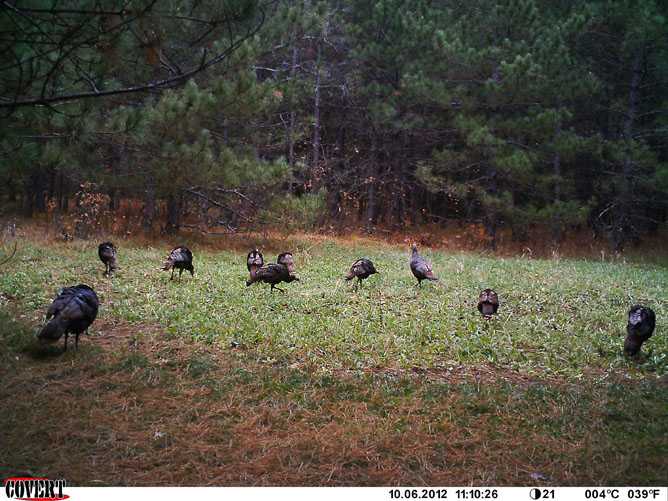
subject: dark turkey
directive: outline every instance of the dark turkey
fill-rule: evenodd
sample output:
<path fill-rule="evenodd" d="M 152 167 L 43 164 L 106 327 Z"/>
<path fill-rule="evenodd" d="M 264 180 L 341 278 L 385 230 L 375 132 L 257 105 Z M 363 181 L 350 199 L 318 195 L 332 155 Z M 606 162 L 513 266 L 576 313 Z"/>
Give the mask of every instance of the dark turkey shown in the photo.
<path fill-rule="evenodd" d="M 492 315 L 496 314 L 499 307 L 499 299 L 497 293 L 489 288 L 482 291 L 479 296 L 478 309 L 484 318 L 488 320 L 492 318 Z"/>
<path fill-rule="evenodd" d="M 258 269 L 262 267 L 264 263 L 263 256 L 256 247 L 255 249 L 248 253 L 247 258 L 247 266 L 248 270 L 252 276 Z"/>
<path fill-rule="evenodd" d="M 117 265 L 116 261 L 117 251 L 113 243 L 111 242 L 104 242 L 99 245 L 98 252 L 99 257 L 105 266 L 105 271 L 104 275 L 108 276 L 117 269 Z"/>
<path fill-rule="evenodd" d="M 80 284 L 79 285 L 62 289 L 52 303 L 47 312 L 46 318 L 48 322 L 41 330 L 38 335 L 39 340 L 44 343 L 52 343 L 58 341 L 64 333 L 65 337 L 64 351 L 67 351 L 68 334 L 75 334 L 75 346 L 78 350 L 78 343 L 79 335 L 87 330 L 97 316 L 99 305 L 99 300 L 93 289 L 86 285 Z"/>
<path fill-rule="evenodd" d="M 418 279 L 418 286 L 421 286 L 422 280 L 438 281 L 438 278 L 434 276 L 432 269 L 431 264 L 419 255 L 416 244 L 412 244 L 412 252 L 410 260 L 410 267 L 413 274 Z"/>
<path fill-rule="evenodd" d="M 366 258 L 361 258 L 354 262 L 349 271 L 345 277 L 348 282 L 357 276 L 358 284 L 361 284 L 363 279 L 365 279 L 374 274 L 378 273 L 372 261 Z"/>
<path fill-rule="evenodd" d="M 293 281 L 299 281 L 299 278 L 290 273 L 287 265 L 270 263 L 268 265 L 258 269 L 255 274 L 250 277 L 246 282 L 246 285 L 249 286 L 256 282 L 262 282 L 271 284 L 271 293 L 275 288 L 283 292 L 286 292 L 275 286 L 279 283 L 284 282 L 289 283 Z"/>
<path fill-rule="evenodd" d="M 295 265 L 292 253 L 288 252 L 280 254 L 277 259 L 277 263 L 286 266 L 290 274 L 294 276 L 295 270 Z"/>
<path fill-rule="evenodd" d="M 642 344 L 652 336 L 656 324 L 655 314 L 652 309 L 638 305 L 634 305 L 628 313 L 627 334 L 624 345 L 624 350 L 626 354 L 631 356 L 635 355 L 640 351 Z"/>
<path fill-rule="evenodd" d="M 187 270 L 194 276 L 193 257 L 192 253 L 186 246 L 180 246 L 173 249 L 166 260 L 162 270 L 172 270 L 170 280 L 173 280 L 174 276 L 174 270 L 179 269 L 179 278 L 180 278 L 184 269 Z"/>

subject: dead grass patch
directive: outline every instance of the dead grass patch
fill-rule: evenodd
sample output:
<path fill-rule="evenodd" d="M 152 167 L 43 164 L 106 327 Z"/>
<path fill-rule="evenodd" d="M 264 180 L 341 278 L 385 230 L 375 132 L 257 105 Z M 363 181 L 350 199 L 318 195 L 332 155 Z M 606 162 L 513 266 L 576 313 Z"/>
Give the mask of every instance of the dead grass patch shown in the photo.
<path fill-rule="evenodd" d="M 665 264 L 667 255 L 665 245 L 666 229 L 645 238 L 641 243 L 627 249 L 623 254 L 612 252 L 605 238 L 596 238 L 589 229 L 570 232 L 565 241 L 557 245 L 551 239 L 549 229 L 537 227 L 533 228 L 528 239 L 523 241 L 512 240 L 510 228 L 499 232 L 496 252 L 490 251 L 489 240 L 480 224 L 467 224 L 451 221 L 443 224 L 428 224 L 396 230 L 377 228 L 374 234 L 369 234 L 364 227 L 345 226 L 313 232 L 294 231 L 288 234 L 277 229 L 266 229 L 225 234 L 204 233 L 188 228 L 183 228 L 179 236 L 146 237 L 139 230 L 132 232 L 115 229 L 100 232 L 91 241 L 100 241 L 111 238 L 115 242 L 134 247 L 163 246 L 167 249 L 185 242 L 209 250 L 228 250 L 245 253 L 254 245 L 269 253 L 279 253 L 289 249 L 308 250 L 324 243 L 333 243 L 339 246 L 408 247 L 409 243 L 416 242 L 421 246 L 454 253 L 471 252 L 509 257 L 518 256 L 529 259 L 587 258 L 604 261 L 615 262 L 635 261 Z M 57 242 L 77 248 L 90 245 L 88 241 L 82 240 L 63 242 L 61 231 L 44 217 L 36 216 L 32 219 L 12 218 L 18 225 L 17 238 L 36 242 Z"/>
<path fill-rule="evenodd" d="M 263 364 L 249 358 L 243 351 L 195 342 L 165 334 L 159 327 L 106 321 L 97 328 L 102 333 L 82 342 L 79 352 L 38 359 L 29 352 L 18 352 L 1 369 L 0 399 L 5 409 L 0 418 L 0 440 L 5 473 L 24 472 L 66 479 L 76 485 L 464 485 L 534 485 L 530 473 L 541 472 L 550 484 L 569 485 L 617 484 L 635 479 L 628 472 L 643 470 L 645 482 L 660 481 L 665 470 L 665 456 L 625 449 L 625 456 L 604 431 L 610 399 L 604 400 L 605 389 L 590 381 L 581 387 L 554 380 L 539 380 L 494 367 L 457 367 L 442 369 L 343 371 L 322 375 L 312 369 Z M 665 446 L 665 437 L 654 437 Z"/>

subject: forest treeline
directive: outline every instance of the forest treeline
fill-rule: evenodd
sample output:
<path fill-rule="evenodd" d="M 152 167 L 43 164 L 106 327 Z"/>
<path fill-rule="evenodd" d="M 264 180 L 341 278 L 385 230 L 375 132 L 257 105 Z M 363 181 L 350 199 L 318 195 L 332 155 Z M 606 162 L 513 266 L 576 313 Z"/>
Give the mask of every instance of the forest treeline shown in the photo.
<path fill-rule="evenodd" d="M 521 241 L 539 227 L 558 243 L 574 230 L 589 230 L 618 250 L 664 228 L 668 214 L 668 5 L 658 0 L 142 0 L 35 0 L 1 2 L 0 9 L 0 190 L 5 214 L 11 212 L 95 221 L 131 206 L 128 217 L 147 232 L 174 233 L 187 227 L 229 232 L 268 226 L 313 229 L 321 226 L 399 229 L 420 224 L 476 223 L 493 248 L 501 230 Z"/>

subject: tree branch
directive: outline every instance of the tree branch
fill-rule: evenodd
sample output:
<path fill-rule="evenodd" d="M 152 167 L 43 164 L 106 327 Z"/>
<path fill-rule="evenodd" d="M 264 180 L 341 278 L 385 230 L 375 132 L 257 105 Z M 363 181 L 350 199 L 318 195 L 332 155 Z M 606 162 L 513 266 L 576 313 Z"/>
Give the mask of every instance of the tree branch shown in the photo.
<path fill-rule="evenodd" d="M 226 59 L 231 53 L 237 49 L 247 40 L 253 37 L 262 27 L 265 19 L 263 10 L 261 20 L 253 29 L 248 31 L 244 37 L 234 42 L 226 49 L 214 57 L 203 61 L 196 67 L 179 75 L 149 83 L 124 88 L 94 92 L 84 92 L 55 96 L 35 98 L 5 102 L 0 102 L 0 108 L 17 108 L 30 106 L 43 105 L 86 99 L 103 97 L 149 91 L 173 87 L 178 84 L 182 84 L 197 74 L 202 72 Z"/>

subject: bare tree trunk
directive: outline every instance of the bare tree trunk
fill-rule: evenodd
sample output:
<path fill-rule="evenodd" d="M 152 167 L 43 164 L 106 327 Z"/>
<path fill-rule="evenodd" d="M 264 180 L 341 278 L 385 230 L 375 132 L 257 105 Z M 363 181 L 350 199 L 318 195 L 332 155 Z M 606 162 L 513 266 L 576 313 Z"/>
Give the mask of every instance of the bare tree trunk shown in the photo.
<path fill-rule="evenodd" d="M 167 223 L 165 228 L 166 234 L 173 235 L 178 233 L 180 227 L 181 197 L 178 195 L 169 195 L 167 202 Z"/>
<path fill-rule="evenodd" d="M 320 35 L 317 42 L 316 71 L 316 77 L 314 95 L 314 129 L 313 134 L 312 177 L 313 189 L 315 191 L 319 190 L 320 178 L 319 167 L 321 143 L 321 97 L 322 57 L 322 46 L 324 41 L 327 37 L 329 26 L 329 19 L 325 17 Z M 308 1 L 305 7 L 309 7 Z"/>
<path fill-rule="evenodd" d="M 33 214 L 33 208 L 34 194 L 32 184 L 32 175 L 31 178 L 31 182 L 27 184 L 24 189 L 23 204 L 23 215 L 26 217 L 31 218 Z"/>
<path fill-rule="evenodd" d="M 555 145 L 555 149 L 552 160 L 553 172 L 555 177 L 554 196 L 554 203 L 558 205 L 561 200 L 561 160 L 559 151 L 556 150 L 556 142 L 561 132 L 561 121 L 559 121 L 556 127 L 553 143 Z M 553 214 L 552 221 L 552 237 L 555 244 L 558 244 L 563 239 L 563 222 L 559 216 Z"/>
<path fill-rule="evenodd" d="M 489 237 L 489 248 L 493 251 L 497 250 L 497 219 L 496 214 L 490 214 L 484 217 L 484 222 L 485 230 Z"/>
<path fill-rule="evenodd" d="M 109 204 L 109 209 L 112 211 L 116 211 L 119 207 L 119 191 L 118 189 L 114 187 L 109 190 L 109 195 L 110 199 Z"/>
<path fill-rule="evenodd" d="M 419 218 L 418 220 L 420 208 L 419 195 L 418 190 L 412 189 L 410 197 L 410 222 L 413 227 L 419 224 Z"/>
<path fill-rule="evenodd" d="M 490 249 L 494 251 L 497 249 L 497 232 L 499 220 L 496 210 L 490 210 L 484 209 L 486 213 L 483 219 L 483 224 L 490 239 L 489 244 Z M 489 187 L 488 189 L 490 194 L 495 195 L 498 190 L 497 177 L 496 169 L 492 166 L 489 167 L 490 179 Z"/>
<path fill-rule="evenodd" d="M 292 95 L 291 97 L 289 121 L 286 140 L 287 142 L 287 152 L 288 162 L 290 166 L 294 166 L 295 162 L 294 147 L 294 132 L 296 117 L 294 98 Z M 295 31 L 293 38 L 292 58 L 290 72 L 290 79 L 293 84 L 295 80 L 298 59 L 297 35 Z"/>
<path fill-rule="evenodd" d="M 375 162 L 371 162 L 368 169 L 367 190 L 366 220 L 366 229 L 368 233 L 372 233 L 374 228 L 374 223 L 376 212 L 376 197 L 375 174 Z"/>
<path fill-rule="evenodd" d="M 623 127 L 623 138 L 626 143 L 627 151 L 622 168 L 622 174 L 621 191 L 617 206 L 617 216 L 613 222 L 612 235 L 613 246 L 616 251 L 621 251 L 626 243 L 635 236 L 633 221 L 634 217 L 633 211 L 634 163 L 631 153 L 632 149 L 631 144 L 633 140 L 633 128 L 637 113 L 641 80 L 641 71 L 644 54 L 644 48 L 638 48 L 634 55 L 632 63 L 629 93 L 629 103 Z"/>
<path fill-rule="evenodd" d="M 54 197 L 55 189 L 55 183 L 56 173 L 55 169 L 50 167 L 48 170 L 48 180 L 47 195 L 47 199 L 50 200 Z"/>
<path fill-rule="evenodd" d="M 112 150 L 111 155 L 112 158 L 111 163 L 111 188 L 109 189 L 110 205 L 110 210 L 115 211 L 120 207 L 120 191 L 116 185 L 119 173 L 123 172 L 122 167 L 124 163 L 126 155 L 126 151 L 125 144 L 114 143 L 111 147 Z"/>
<path fill-rule="evenodd" d="M 320 69 L 321 55 L 321 48 L 319 42 L 316 68 L 316 77 L 314 95 L 314 123 L 313 138 L 312 169 L 312 182 L 316 179 L 318 175 L 317 172 L 319 161 L 321 133 L 320 129 L 321 125 L 320 120 L 320 89 L 321 73 Z M 316 189 L 315 185 L 315 181 L 313 184 Z"/>
<path fill-rule="evenodd" d="M 366 230 L 369 234 L 373 232 L 376 215 L 376 206 L 377 158 L 376 137 L 373 133 L 371 149 L 371 156 L 367 171 L 367 177 L 366 181 L 367 185 L 366 225 Z"/>
<path fill-rule="evenodd" d="M 39 212 L 46 212 L 46 193 L 47 195 L 45 173 L 40 171 L 38 174 L 35 174 L 34 181 L 34 189 L 35 203 L 34 208 Z"/>
<path fill-rule="evenodd" d="M 341 125 L 337 131 L 336 144 L 336 150 L 340 156 L 337 160 L 332 162 L 332 166 L 328 173 L 329 178 L 327 196 L 328 214 L 330 221 L 335 221 L 341 219 L 341 205 L 343 201 L 341 195 L 341 187 L 337 181 L 337 174 L 345 171 L 346 167 L 345 153 L 346 133 L 345 126 Z"/>
<path fill-rule="evenodd" d="M 63 210 L 62 204 L 63 190 L 64 186 L 63 185 L 63 176 L 61 172 L 57 170 L 55 185 L 55 193 L 54 195 L 56 200 L 58 212 Z"/>
<path fill-rule="evenodd" d="M 59 208 L 60 212 L 68 212 L 69 208 L 69 200 L 68 196 L 69 184 L 61 171 L 59 174 Z"/>
<path fill-rule="evenodd" d="M 143 214 L 142 225 L 144 233 L 148 236 L 152 234 L 153 226 L 155 215 L 156 202 L 155 195 L 155 188 L 151 182 L 147 187 L 145 191 Z"/>
<path fill-rule="evenodd" d="M 16 201 L 16 188 L 14 183 L 12 179 L 8 179 L 7 181 L 8 191 L 8 201 L 13 205 Z"/>
<path fill-rule="evenodd" d="M 394 216 L 394 222 L 393 227 L 397 229 L 403 228 L 405 220 L 405 193 L 402 187 L 398 187 L 399 192 L 393 195 L 396 201 Z M 406 184 L 405 177 L 402 172 L 402 177 L 405 180 L 400 184 L 403 186 Z"/>

